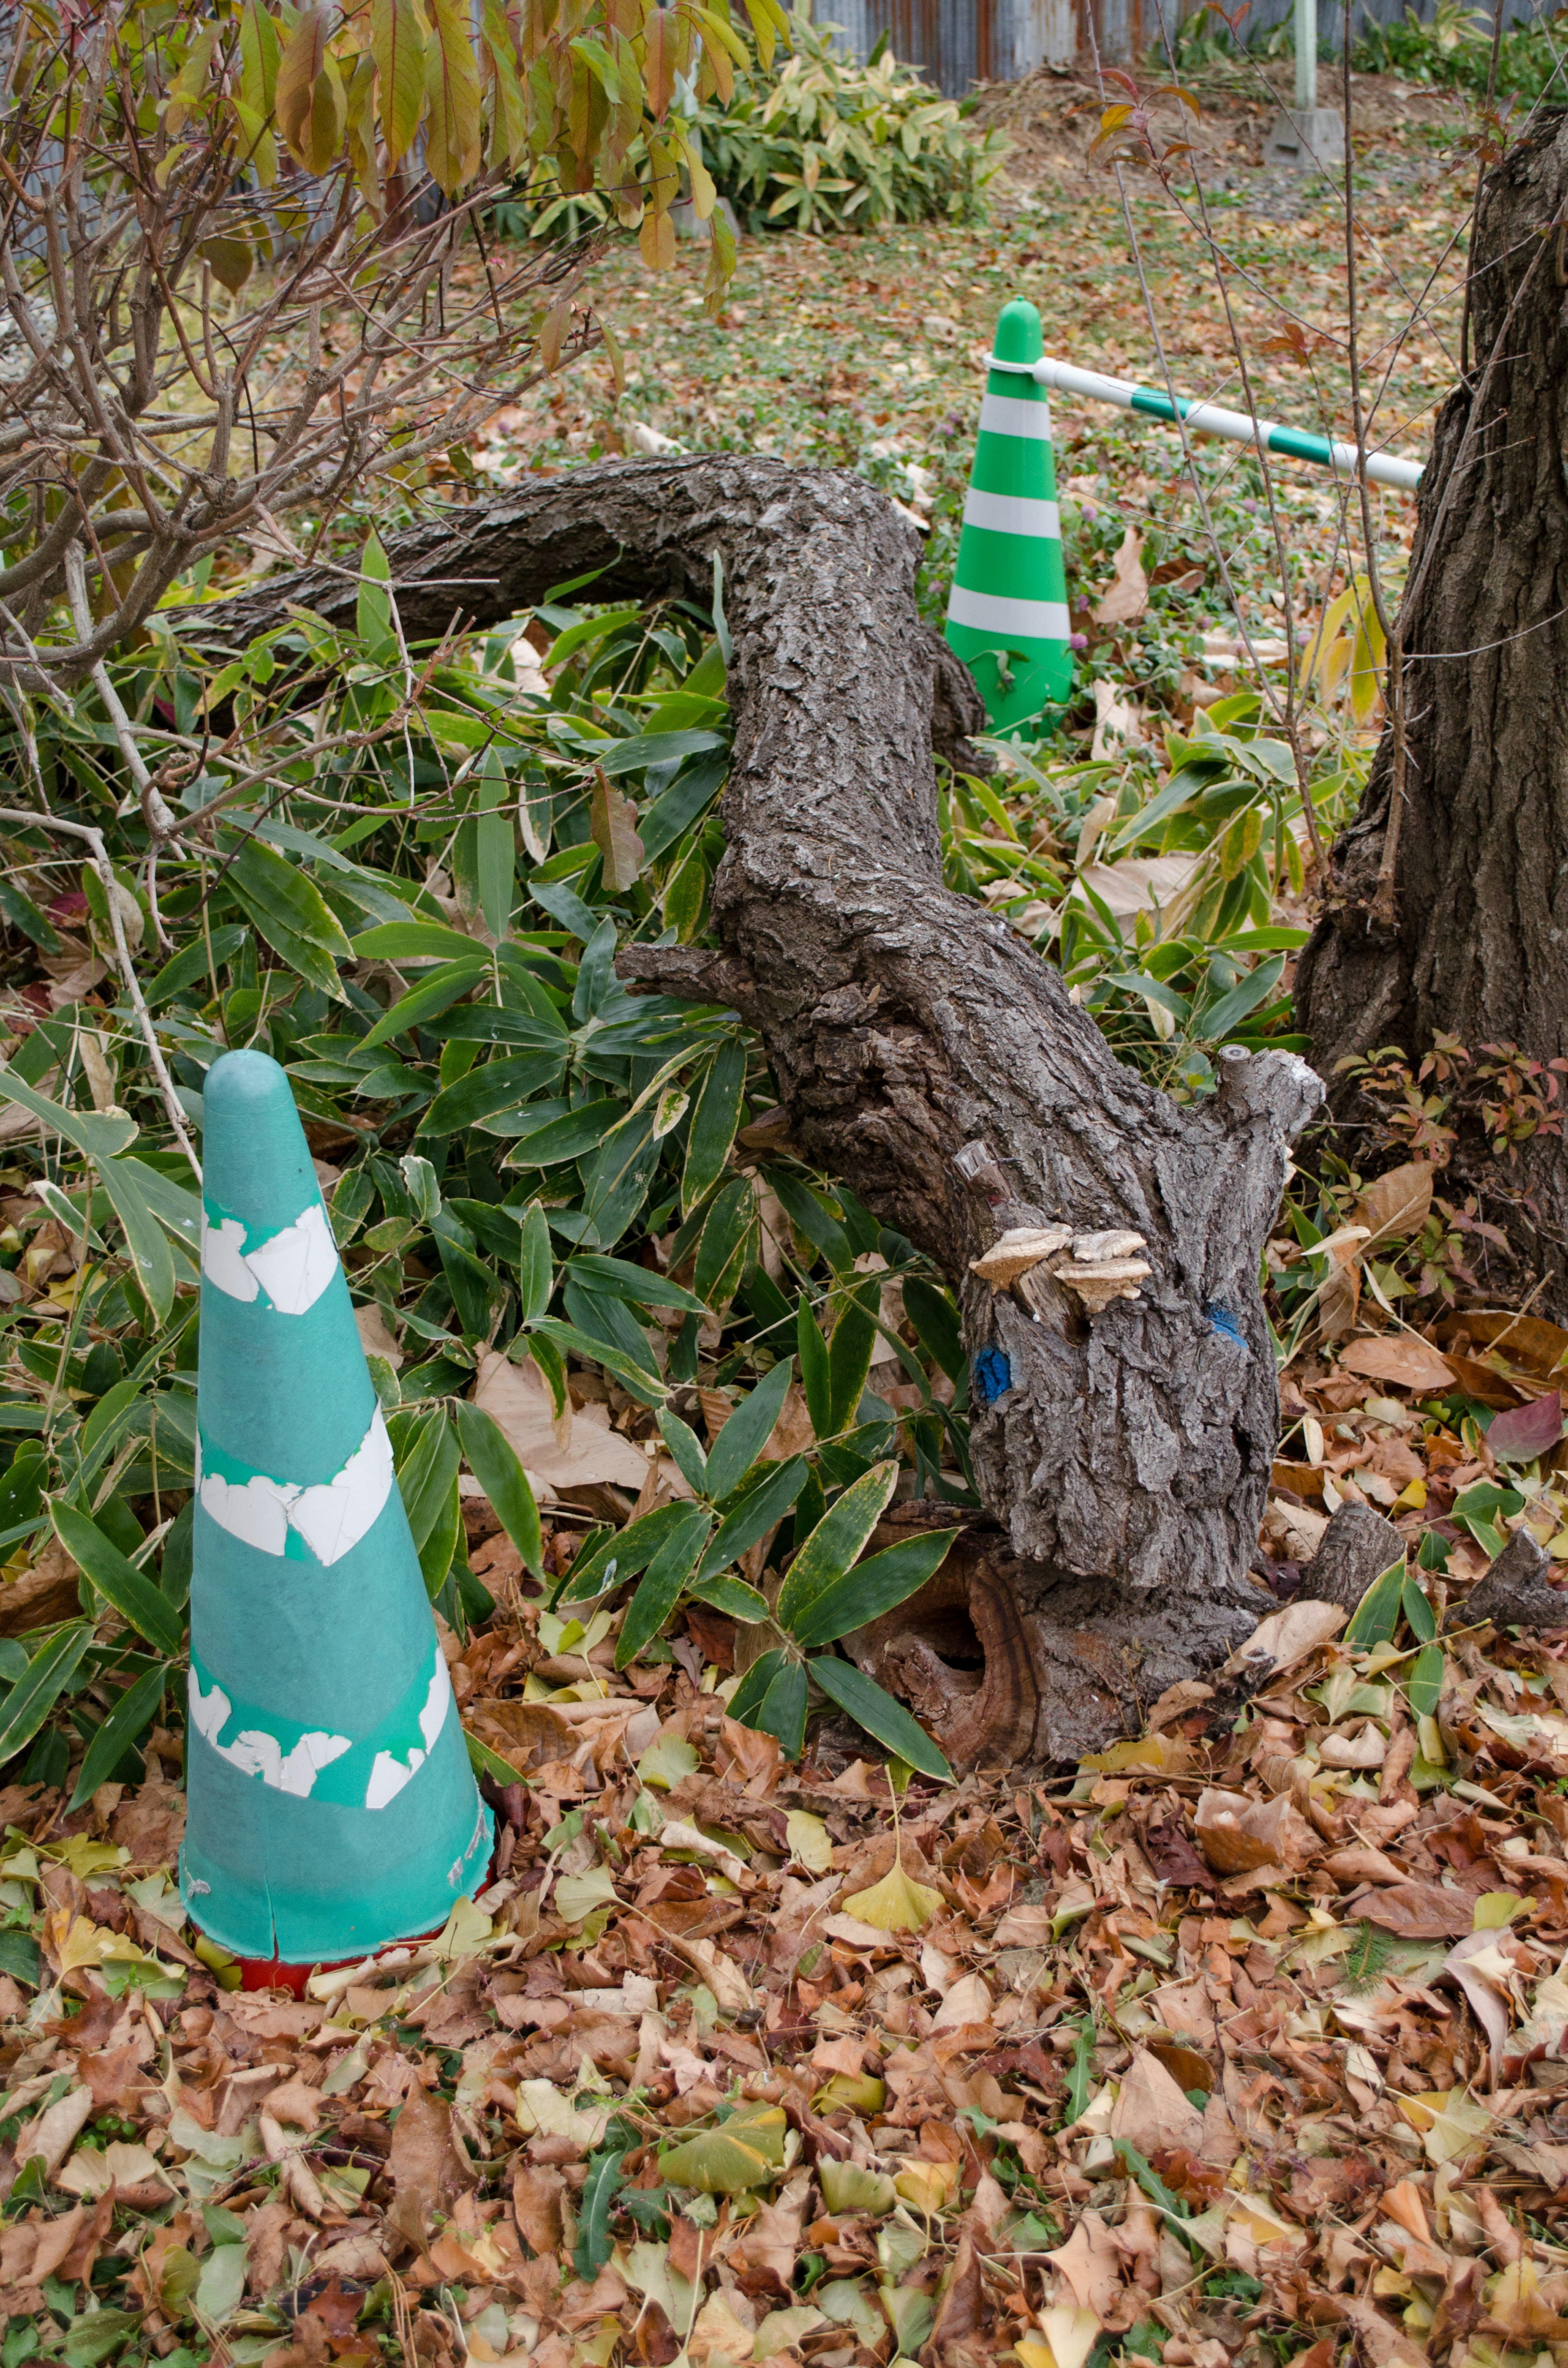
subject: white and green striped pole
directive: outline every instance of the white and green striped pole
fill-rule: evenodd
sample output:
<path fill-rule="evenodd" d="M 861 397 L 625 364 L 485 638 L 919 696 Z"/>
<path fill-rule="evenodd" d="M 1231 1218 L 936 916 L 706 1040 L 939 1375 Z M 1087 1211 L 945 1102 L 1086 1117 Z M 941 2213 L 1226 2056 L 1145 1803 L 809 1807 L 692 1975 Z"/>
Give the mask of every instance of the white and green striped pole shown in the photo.
<path fill-rule="evenodd" d="M 1046 357 L 1026 363 L 1003 355 L 999 348 L 991 358 L 993 374 L 1026 376 L 1041 389 L 1054 389 L 1167 422 L 1182 419 L 1192 432 L 1250 445 L 1332 469 L 1336 475 L 1352 480 L 1358 473 L 1363 453 L 1355 445 L 1303 431 L 1212 404 L 1164 393 Z M 1406 491 L 1415 490 L 1423 476 L 1423 464 L 1374 450 L 1365 454 L 1366 474 L 1370 481 Z"/>
<path fill-rule="evenodd" d="M 267 1056 L 248 1050 L 222 1055 L 209 1070 L 204 1095 L 204 1203 L 186 1827 L 181 1893 L 194 1924 L 244 1962 L 246 1987 L 438 1929 L 458 1899 L 482 1887 L 492 1848 L 492 1819 L 478 1796 L 447 1669 L 340 1261 L 286 1074 Z"/>
<path fill-rule="evenodd" d="M 1038 729 L 1070 695 L 1073 675 L 1065 577 L 1051 447 L 1049 400 L 1037 370 L 1042 349 L 1041 318 L 1033 304 L 1020 299 L 1002 310 L 982 406 L 979 437 L 948 611 L 946 639 L 976 677 L 992 730 Z"/>

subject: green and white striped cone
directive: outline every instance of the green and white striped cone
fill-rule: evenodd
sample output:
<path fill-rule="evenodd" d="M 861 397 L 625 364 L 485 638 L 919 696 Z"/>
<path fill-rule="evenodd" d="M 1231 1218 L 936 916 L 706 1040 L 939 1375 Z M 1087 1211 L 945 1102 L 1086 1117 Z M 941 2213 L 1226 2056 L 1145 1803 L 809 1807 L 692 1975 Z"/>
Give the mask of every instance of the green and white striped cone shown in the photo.
<path fill-rule="evenodd" d="M 204 1093 L 204 1206 L 187 1768 L 188 1823 L 181 1863 L 182 1897 L 196 1925 L 235 1955 L 296 1965 L 340 1961 L 440 1926 L 456 1900 L 480 1887 L 492 1849 L 492 1817 L 480 1800 L 347 1285 L 287 1077 L 265 1054 L 239 1051 L 213 1063 Z"/>
<path fill-rule="evenodd" d="M 1071 695 L 1073 662 L 1047 391 L 1028 376 L 993 368 L 988 373 L 971 489 L 968 493 L 945 638 L 975 675 L 994 732 L 1026 727 Z M 999 316 L 994 351 L 997 360 L 1028 365 L 1042 358 L 1040 314 L 1031 303 L 1019 299 L 1006 306 Z M 1006 677 L 998 663 L 997 652 L 1005 653 Z"/>

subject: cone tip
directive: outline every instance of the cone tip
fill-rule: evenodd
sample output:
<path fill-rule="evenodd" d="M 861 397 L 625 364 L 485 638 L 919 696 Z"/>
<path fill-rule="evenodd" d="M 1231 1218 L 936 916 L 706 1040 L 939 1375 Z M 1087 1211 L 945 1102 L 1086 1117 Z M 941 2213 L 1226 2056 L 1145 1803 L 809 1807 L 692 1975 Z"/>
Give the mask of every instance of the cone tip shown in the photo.
<path fill-rule="evenodd" d="M 1015 299 L 1004 307 L 998 318 L 994 349 L 999 360 L 1029 364 L 1041 359 L 1043 352 L 1042 324 L 1038 309 L 1026 299 Z"/>
<path fill-rule="evenodd" d="M 256 1224 L 290 1224 L 319 1195 L 314 1172 L 287 1074 L 273 1058 L 257 1051 L 243 1050 L 222 1054 L 208 1072 L 203 1096 L 205 1193 L 215 1205 Z"/>

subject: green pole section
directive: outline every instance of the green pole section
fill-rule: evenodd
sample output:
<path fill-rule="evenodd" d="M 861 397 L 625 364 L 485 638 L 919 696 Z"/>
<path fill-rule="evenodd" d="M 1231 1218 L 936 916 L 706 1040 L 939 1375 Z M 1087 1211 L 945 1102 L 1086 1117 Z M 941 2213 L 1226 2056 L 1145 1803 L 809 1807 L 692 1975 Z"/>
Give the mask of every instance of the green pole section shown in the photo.
<path fill-rule="evenodd" d="M 182 1897 L 195 1924 L 238 1956 L 296 1965 L 344 1960 L 440 1926 L 457 1899 L 480 1888 L 491 1852 L 492 1819 L 480 1800 L 339 1258 L 286 1075 L 265 1054 L 240 1051 L 213 1063 L 204 1092 L 204 1203 L 187 1770 L 188 1823 L 181 1861 Z"/>
<path fill-rule="evenodd" d="M 1018 370 L 1040 359 L 1043 351 L 1040 316 L 1033 305 L 1020 299 L 1006 305 L 999 316 L 994 351 L 997 364 L 987 374 L 976 453 L 948 612 L 946 639 L 976 677 L 993 731 L 1050 727 L 1044 711 L 1065 703 L 1072 689 L 1073 662 L 1047 390 Z"/>

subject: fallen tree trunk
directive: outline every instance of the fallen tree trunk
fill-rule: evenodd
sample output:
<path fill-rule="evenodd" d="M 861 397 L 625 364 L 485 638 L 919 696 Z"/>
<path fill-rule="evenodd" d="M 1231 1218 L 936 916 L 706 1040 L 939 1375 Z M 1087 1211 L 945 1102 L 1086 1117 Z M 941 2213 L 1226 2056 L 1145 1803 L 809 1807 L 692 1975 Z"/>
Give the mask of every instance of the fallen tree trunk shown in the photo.
<path fill-rule="evenodd" d="M 729 677 L 736 740 L 713 906 L 724 950 L 631 948 L 619 960 L 623 976 L 734 1007 L 761 1031 L 795 1141 L 933 1258 L 959 1290 L 975 1381 L 972 1440 L 976 1475 L 990 1517 L 903 1620 L 901 1652 L 883 1634 L 861 1644 L 965 1759 L 1069 1760 L 1137 1722 L 1139 1703 L 1222 1657 L 1269 1602 L 1248 1574 L 1278 1431 L 1276 1370 L 1256 1281 L 1261 1247 L 1278 1203 L 1290 1142 L 1322 1094 L 1313 1073 L 1291 1055 L 1234 1055 L 1211 1102 L 1182 1110 L 1117 1061 L 1053 969 L 1003 921 L 942 884 L 932 727 L 952 754 L 980 717 L 972 685 L 915 609 L 915 534 L 890 503 L 853 475 L 720 457 L 583 468 L 395 539 L 389 549 L 405 633 L 434 636 L 459 609 L 481 624 L 500 620 L 595 567 L 594 598 L 710 598 L 717 553 L 734 650 Z M 994 1287 L 969 1270 L 1006 1231 L 1046 1228 L 1139 1235 L 1149 1270 L 1134 1297 L 1113 1297 L 1047 1258 L 1015 1287 Z M 280 621 L 290 601 L 343 616 L 355 587 L 325 574 L 285 578 L 208 615 L 230 640 Z"/>

